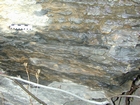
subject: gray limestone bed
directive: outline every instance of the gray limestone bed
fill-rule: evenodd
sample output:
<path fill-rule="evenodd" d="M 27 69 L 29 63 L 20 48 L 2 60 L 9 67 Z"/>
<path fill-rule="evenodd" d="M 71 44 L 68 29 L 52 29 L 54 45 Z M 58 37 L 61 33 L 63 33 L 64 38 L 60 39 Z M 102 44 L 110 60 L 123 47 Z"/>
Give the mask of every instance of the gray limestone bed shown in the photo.
<path fill-rule="evenodd" d="M 0 104 L 3 105 L 30 105 L 31 102 L 35 105 L 41 105 L 35 99 L 31 98 L 32 101 L 31 101 L 30 103 L 30 99 L 28 94 L 13 81 L 9 79 L 4 77 L 0 77 Z M 93 105 L 93 104 L 82 101 L 72 96 L 65 93 L 53 90 L 41 88 L 39 87 L 32 87 L 31 85 L 30 91 L 41 100 L 45 102 L 48 105 L 77 105 L 75 104 L 82 105 Z M 96 99 L 105 98 L 105 96 L 104 91 L 94 91 L 87 87 L 88 86 L 79 85 L 75 83 L 68 81 L 66 82 L 54 82 L 48 85 L 51 87 L 53 87 L 68 91 L 83 98 L 88 99 L 92 99 L 92 98 Z M 24 85 L 24 87 L 28 87 L 28 85 Z"/>
<path fill-rule="evenodd" d="M 0 105 L 39 105 L 43 105 L 45 104 L 41 104 L 34 99 L 18 85 L 12 80 L 8 78 L 0 76 Z M 38 98 L 42 101 L 46 103 L 46 105 L 99 105 L 99 104 L 88 103 L 88 102 L 80 100 L 77 98 L 71 95 L 67 94 L 66 93 L 54 90 L 42 88 L 43 87 L 36 87 L 32 85 L 31 84 L 29 89 L 29 85 L 25 84 L 22 83 L 22 85 Z M 70 81 L 65 80 L 62 82 L 53 82 L 48 85 L 50 87 L 56 88 L 57 89 L 61 89 L 69 92 L 82 98 L 89 100 L 93 100 L 93 99 L 100 102 L 103 101 L 105 101 L 106 98 L 108 98 L 104 90 L 99 90 L 101 91 L 94 90 L 86 86 L 74 83 Z M 135 98 L 131 101 L 130 105 L 139 105 L 140 101 L 139 99 Z M 140 96 L 140 89 L 137 89 L 137 90 L 134 94 L 138 96 Z M 120 105 L 123 105 L 125 102 L 125 98 L 122 98 L 120 102 L 121 102 Z M 115 102 L 115 105 L 119 105 L 119 100 Z M 105 105 L 106 104 L 102 104 L 100 105 Z M 115 100 L 115 99 L 116 98 L 112 99 Z"/>

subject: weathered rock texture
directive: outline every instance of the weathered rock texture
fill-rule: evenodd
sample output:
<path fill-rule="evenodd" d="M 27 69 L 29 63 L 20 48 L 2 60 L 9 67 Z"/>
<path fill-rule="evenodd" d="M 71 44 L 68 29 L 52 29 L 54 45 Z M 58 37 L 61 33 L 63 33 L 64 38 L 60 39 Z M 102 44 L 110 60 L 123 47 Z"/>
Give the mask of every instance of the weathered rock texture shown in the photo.
<path fill-rule="evenodd" d="M 25 69 L 23 63 L 28 62 L 28 69 L 31 74 L 35 74 L 38 69 L 41 69 L 40 79 L 51 82 L 54 81 L 61 81 L 65 79 L 70 80 L 74 82 L 89 86 L 95 89 L 105 89 L 113 91 L 115 93 L 121 93 L 129 88 L 131 82 L 140 72 L 139 67 L 140 69 L 140 1 L 138 0 L 70 0 L 7 0 L 0 0 L 0 27 L 1 31 L 0 38 L 0 68 L 12 75 L 20 75 L 24 77 Z M 29 24 L 33 25 L 34 30 L 25 32 L 21 30 L 12 30 L 7 27 L 11 24 Z"/>

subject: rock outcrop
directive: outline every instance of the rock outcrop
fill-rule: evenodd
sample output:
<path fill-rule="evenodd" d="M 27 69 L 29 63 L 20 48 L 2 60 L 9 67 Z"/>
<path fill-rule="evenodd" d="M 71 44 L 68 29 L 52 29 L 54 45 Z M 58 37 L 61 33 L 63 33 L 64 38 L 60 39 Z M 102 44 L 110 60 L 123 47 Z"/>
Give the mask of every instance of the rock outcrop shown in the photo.
<path fill-rule="evenodd" d="M 10 75 L 20 75 L 24 78 L 26 75 L 25 68 L 23 64 L 28 63 L 27 67 L 30 74 L 34 76 L 39 68 L 41 70 L 40 77 L 40 83 L 45 84 L 45 81 L 51 82 L 54 81 L 59 81 L 68 80 L 84 85 L 88 86 L 95 89 L 100 90 L 104 89 L 108 93 L 113 92 L 111 93 L 119 94 L 129 89 L 132 81 L 140 72 L 139 67 L 140 69 L 140 7 L 139 0 L 126 1 L 124 0 L 0 0 L 0 68 Z M 28 31 L 18 30 L 13 30 L 8 27 L 12 24 L 28 24 L 33 26 L 33 30 Z M 36 78 L 33 76 L 31 76 L 31 78 Z"/>

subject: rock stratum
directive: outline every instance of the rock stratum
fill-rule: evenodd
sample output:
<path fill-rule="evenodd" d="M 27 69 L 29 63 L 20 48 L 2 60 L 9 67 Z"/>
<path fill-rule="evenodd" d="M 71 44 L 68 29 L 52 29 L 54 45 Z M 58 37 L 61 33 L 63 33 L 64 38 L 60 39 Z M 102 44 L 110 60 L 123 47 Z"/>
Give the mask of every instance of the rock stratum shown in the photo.
<path fill-rule="evenodd" d="M 0 67 L 1 71 L 5 71 L 8 75 L 12 75 L 14 76 L 19 75 L 23 78 L 26 78 L 26 69 L 28 69 L 32 81 L 36 80 L 35 79 L 36 71 L 40 70 L 40 84 L 47 84 L 54 81 L 62 81 L 66 80 L 74 82 L 80 84 L 88 86 L 96 90 L 106 90 L 107 94 L 119 94 L 125 91 L 129 90 L 131 83 L 140 73 L 140 4 L 140 0 L 80 0 L 0 0 Z M 8 27 L 12 24 L 28 24 L 33 26 L 33 30 L 26 31 L 20 30 L 13 30 Z M 25 67 L 24 63 L 29 64 Z"/>

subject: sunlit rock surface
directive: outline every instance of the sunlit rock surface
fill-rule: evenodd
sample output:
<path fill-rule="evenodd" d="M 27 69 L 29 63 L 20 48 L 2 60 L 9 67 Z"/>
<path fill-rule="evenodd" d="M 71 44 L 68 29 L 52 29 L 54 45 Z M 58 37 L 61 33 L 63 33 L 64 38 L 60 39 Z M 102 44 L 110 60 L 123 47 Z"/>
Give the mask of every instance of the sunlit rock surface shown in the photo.
<path fill-rule="evenodd" d="M 0 0 L 0 68 L 10 75 L 19 75 L 22 77 L 27 79 L 25 70 L 24 63 L 28 63 L 28 69 L 31 75 L 31 79 L 36 77 L 34 76 L 39 68 L 41 70 L 40 77 L 40 81 L 42 84 L 46 84 L 45 81 L 48 82 L 68 80 L 99 90 L 105 89 L 108 93 L 113 93 L 119 94 L 129 89 L 132 81 L 140 72 L 139 70 L 140 66 L 140 7 L 139 0 L 126 1 L 118 0 L 53 0 Z M 27 31 L 17 30 L 13 30 L 8 27 L 12 24 L 28 24 L 33 26 L 33 30 Z"/>

